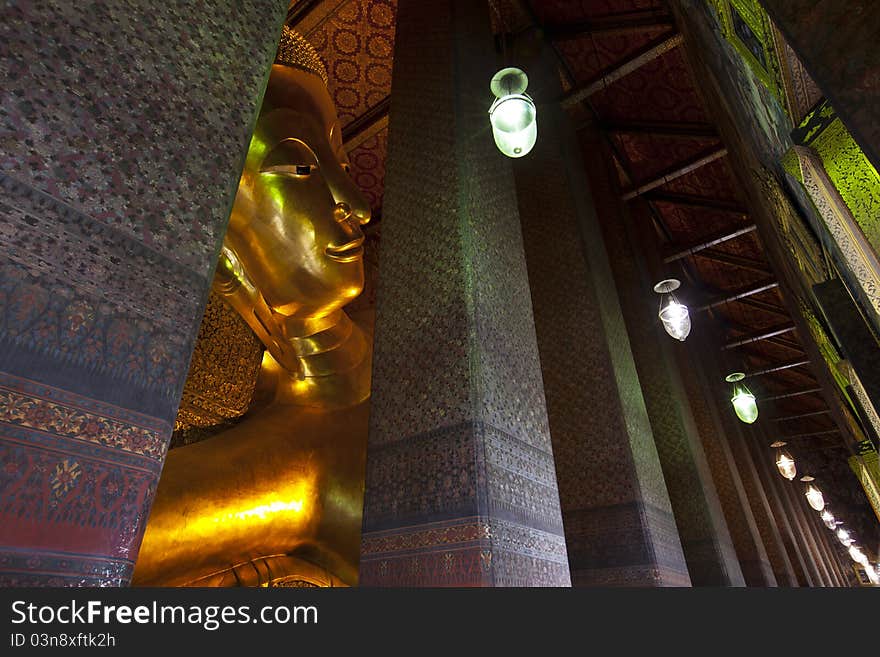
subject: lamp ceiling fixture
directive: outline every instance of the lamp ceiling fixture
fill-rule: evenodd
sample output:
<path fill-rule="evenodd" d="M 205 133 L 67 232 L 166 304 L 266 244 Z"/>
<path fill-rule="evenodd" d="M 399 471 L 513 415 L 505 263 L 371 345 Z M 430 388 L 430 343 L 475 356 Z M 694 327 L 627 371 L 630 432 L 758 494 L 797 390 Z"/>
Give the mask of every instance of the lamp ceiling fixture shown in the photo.
<path fill-rule="evenodd" d="M 865 554 L 855 545 L 851 545 L 849 548 L 849 553 L 853 561 L 862 565 L 867 569 L 869 566 L 869 562 Z"/>
<path fill-rule="evenodd" d="M 754 423 L 758 416 L 758 411 L 754 395 L 749 390 L 741 381 L 745 378 L 745 374 L 741 372 L 736 372 L 729 375 L 724 379 L 728 382 L 733 383 L 733 394 L 731 398 L 732 403 L 737 416 L 742 422 L 749 424 Z"/>
<path fill-rule="evenodd" d="M 846 547 L 850 547 L 854 541 L 847 530 L 841 528 L 836 531 L 836 535 L 839 541 Z"/>
<path fill-rule="evenodd" d="M 537 135 L 536 106 L 532 99 L 525 93 L 528 83 L 528 77 L 522 70 L 514 67 L 508 67 L 497 72 L 491 81 L 490 87 L 496 98 L 489 110 L 490 121 L 496 146 L 505 155 L 512 158 L 519 158 L 530 152 L 536 142 Z"/>
<path fill-rule="evenodd" d="M 660 307 L 658 315 L 667 333 L 677 340 L 684 341 L 690 333 L 691 327 L 691 322 L 687 306 L 677 300 L 673 292 L 680 287 L 680 281 L 676 279 L 668 279 L 658 282 L 653 288 L 655 292 L 661 295 Z"/>
<path fill-rule="evenodd" d="M 780 449 L 787 444 L 783 441 L 776 441 L 770 446 L 777 449 L 775 462 L 778 470 L 783 477 L 790 481 L 794 479 L 797 473 L 796 466 L 793 458 L 787 450 Z"/>
<path fill-rule="evenodd" d="M 825 505 L 824 498 L 820 490 L 811 484 L 808 484 L 805 494 L 807 500 L 810 506 L 815 510 L 820 512 L 824 510 Z"/>

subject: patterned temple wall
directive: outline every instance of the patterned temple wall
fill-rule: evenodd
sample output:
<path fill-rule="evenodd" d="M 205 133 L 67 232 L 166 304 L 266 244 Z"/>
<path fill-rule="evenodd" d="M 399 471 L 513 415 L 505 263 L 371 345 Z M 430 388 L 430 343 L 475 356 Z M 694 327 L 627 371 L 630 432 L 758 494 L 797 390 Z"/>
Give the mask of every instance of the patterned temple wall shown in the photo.
<path fill-rule="evenodd" d="M 179 0 L 157 3 L 116 0 L 76 3 L 51 0 L 35 3 L 14 0 L 4 5 L 0 26 L 0 392 L 0 585 L 119 585 L 128 583 L 163 461 L 235 188 L 288 1 L 190 2 Z"/>

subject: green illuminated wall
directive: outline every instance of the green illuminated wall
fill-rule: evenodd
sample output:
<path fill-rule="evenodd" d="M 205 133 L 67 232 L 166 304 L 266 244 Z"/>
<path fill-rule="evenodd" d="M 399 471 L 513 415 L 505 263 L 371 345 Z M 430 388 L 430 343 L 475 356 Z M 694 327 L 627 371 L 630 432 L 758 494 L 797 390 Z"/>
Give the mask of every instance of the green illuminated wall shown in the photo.
<path fill-rule="evenodd" d="M 706 0 L 710 5 L 714 7 L 724 36 L 734 47 L 758 79 L 785 105 L 783 77 L 772 24 L 769 18 L 757 0 Z"/>

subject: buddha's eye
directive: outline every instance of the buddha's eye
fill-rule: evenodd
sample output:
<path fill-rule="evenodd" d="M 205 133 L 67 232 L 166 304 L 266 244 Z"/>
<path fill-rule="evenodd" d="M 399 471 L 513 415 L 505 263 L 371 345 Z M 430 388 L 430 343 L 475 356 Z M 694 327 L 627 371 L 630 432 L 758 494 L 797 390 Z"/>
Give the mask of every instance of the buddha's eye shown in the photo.
<path fill-rule="evenodd" d="M 303 142 L 295 138 L 288 138 L 277 144 L 261 162 L 260 172 L 264 174 L 289 176 L 295 178 L 307 178 L 318 170 L 318 161 L 314 152 Z"/>
<path fill-rule="evenodd" d="M 351 170 L 351 166 L 350 164 L 346 162 L 341 162 L 341 166 L 345 173 L 350 174 Z"/>

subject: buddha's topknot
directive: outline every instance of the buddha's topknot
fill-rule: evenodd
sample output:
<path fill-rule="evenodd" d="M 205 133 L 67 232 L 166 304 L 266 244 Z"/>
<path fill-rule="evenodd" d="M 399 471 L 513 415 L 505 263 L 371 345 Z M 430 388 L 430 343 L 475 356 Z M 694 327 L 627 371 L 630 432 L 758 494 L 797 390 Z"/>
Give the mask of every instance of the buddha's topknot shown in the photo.
<path fill-rule="evenodd" d="M 324 63 L 312 45 L 300 34 L 286 25 L 283 28 L 280 43 L 275 60 L 276 64 L 288 66 L 319 76 L 327 85 L 328 77 Z"/>

